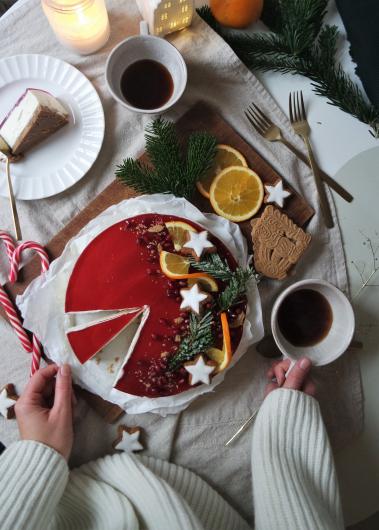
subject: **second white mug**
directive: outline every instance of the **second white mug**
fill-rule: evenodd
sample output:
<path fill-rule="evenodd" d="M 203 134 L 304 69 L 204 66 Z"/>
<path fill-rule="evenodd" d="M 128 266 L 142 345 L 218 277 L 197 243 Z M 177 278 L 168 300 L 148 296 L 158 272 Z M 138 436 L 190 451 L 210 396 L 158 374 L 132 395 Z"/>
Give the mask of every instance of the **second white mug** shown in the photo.
<path fill-rule="evenodd" d="M 130 110 L 139 113 L 145 113 L 156 114 L 165 112 L 175 104 L 182 95 L 186 87 L 187 81 L 187 68 L 184 60 L 181 54 L 173 45 L 163 38 L 152 36 L 148 34 L 148 25 L 143 21 L 140 26 L 140 35 L 129 37 L 115 47 L 110 54 L 107 60 L 105 70 L 105 75 L 106 83 L 111 94 L 116 101 Z M 147 60 L 155 61 L 163 65 L 168 71 L 172 78 L 173 84 L 173 89 L 168 101 L 159 107 L 146 109 L 137 107 L 131 104 L 124 96 L 121 89 L 121 80 L 123 75 L 127 68 L 138 61 L 142 61 Z"/>

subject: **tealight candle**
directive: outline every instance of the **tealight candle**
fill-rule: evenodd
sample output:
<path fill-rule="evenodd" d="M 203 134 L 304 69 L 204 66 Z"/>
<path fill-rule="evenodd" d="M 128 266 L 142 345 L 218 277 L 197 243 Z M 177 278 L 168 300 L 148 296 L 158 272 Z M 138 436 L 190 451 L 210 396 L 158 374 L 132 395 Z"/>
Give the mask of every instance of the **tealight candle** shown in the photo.
<path fill-rule="evenodd" d="M 109 37 L 110 31 L 108 16 L 104 0 L 42 0 L 42 4 L 44 12 L 59 41 L 65 46 L 72 50 L 81 54 L 90 54 L 96 51 L 105 45 Z"/>

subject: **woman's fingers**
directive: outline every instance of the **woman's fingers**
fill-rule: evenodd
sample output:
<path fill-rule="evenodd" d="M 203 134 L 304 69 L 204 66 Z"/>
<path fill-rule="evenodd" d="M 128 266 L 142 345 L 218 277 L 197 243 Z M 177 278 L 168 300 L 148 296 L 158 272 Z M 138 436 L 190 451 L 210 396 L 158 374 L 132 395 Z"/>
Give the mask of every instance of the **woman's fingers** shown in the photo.
<path fill-rule="evenodd" d="M 52 411 L 54 413 L 67 415 L 71 422 L 72 412 L 72 385 L 71 370 L 68 364 L 61 365 L 57 374 L 55 388 L 55 392 L 54 403 Z"/>
<path fill-rule="evenodd" d="M 276 365 L 273 368 L 275 376 L 279 386 L 282 386 L 285 381 L 286 372 L 287 372 L 289 368 L 291 363 L 289 359 L 285 359 L 281 361 Z"/>
<path fill-rule="evenodd" d="M 316 385 L 312 379 L 308 379 L 304 385 L 303 388 L 304 393 L 305 393 L 313 397 L 317 396 L 316 395 Z"/>
<path fill-rule="evenodd" d="M 287 388 L 297 390 L 301 390 L 303 386 L 310 371 L 312 364 L 308 358 L 305 357 L 296 362 L 296 363 L 289 373 L 283 385 L 283 388 Z"/>
<path fill-rule="evenodd" d="M 280 363 L 281 361 L 279 360 L 275 360 L 277 361 L 273 361 L 270 367 L 267 372 L 267 379 L 271 381 L 275 376 L 274 369 L 274 367 Z"/>
<path fill-rule="evenodd" d="M 38 370 L 30 379 L 23 393 L 22 397 L 25 402 L 32 401 L 39 401 L 43 399 L 44 393 L 50 384 L 57 372 L 58 368 L 56 364 L 52 364 L 44 368 Z"/>
<path fill-rule="evenodd" d="M 265 389 L 265 397 L 272 391 L 278 389 L 279 387 L 277 383 L 275 382 L 271 382 L 269 383 L 268 383 Z"/>

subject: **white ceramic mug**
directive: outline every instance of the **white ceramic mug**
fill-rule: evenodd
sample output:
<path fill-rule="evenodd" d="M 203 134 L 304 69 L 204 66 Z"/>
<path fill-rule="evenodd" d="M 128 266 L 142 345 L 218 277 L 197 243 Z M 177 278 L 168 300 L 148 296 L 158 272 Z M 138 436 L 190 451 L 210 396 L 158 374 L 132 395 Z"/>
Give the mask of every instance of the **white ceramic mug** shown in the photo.
<path fill-rule="evenodd" d="M 275 302 L 271 316 L 271 326 L 274 339 L 278 347 L 285 357 L 291 359 L 291 364 L 287 375 L 297 360 L 302 357 L 308 357 L 314 366 L 320 366 L 328 364 L 335 360 L 339 357 L 346 351 L 352 340 L 355 328 L 355 319 L 352 307 L 346 296 L 336 287 L 328 282 L 321 280 L 310 279 L 297 282 L 286 289 L 281 293 Z M 311 346 L 303 347 L 294 346 L 286 340 L 281 331 L 278 324 L 278 312 L 281 305 L 284 300 L 289 294 L 301 289 L 310 289 L 321 293 L 329 303 L 332 310 L 333 318 L 330 330 L 324 338 L 319 342 Z"/>
<path fill-rule="evenodd" d="M 177 102 L 184 92 L 187 82 L 187 68 L 184 59 L 178 50 L 170 43 L 162 38 L 149 35 L 147 23 L 142 21 L 140 25 L 140 35 L 130 37 L 126 39 L 113 49 L 108 58 L 106 63 L 105 74 L 106 83 L 109 90 L 114 99 L 122 105 L 132 111 L 139 113 L 148 113 L 153 114 L 165 112 Z M 121 91 L 121 78 L 126 69 L 132 64 L 141 60 L 154 60 L 164 65 L 170 73 L 173 81 L 173 91 L 170 98 L 165 104 L 158 108 L 152 109 L 144 109 L 133 106 L 125 99 Z"/>

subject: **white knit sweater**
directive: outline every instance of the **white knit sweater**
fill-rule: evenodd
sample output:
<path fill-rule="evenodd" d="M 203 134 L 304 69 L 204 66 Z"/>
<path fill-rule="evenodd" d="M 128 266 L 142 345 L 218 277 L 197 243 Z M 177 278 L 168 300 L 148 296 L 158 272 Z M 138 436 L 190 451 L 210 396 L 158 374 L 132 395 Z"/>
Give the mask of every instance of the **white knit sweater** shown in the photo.
<path fill-rule="evenodd" d="M 183 530 L 248 530 L 249 526 L 223 499 L 202 480 L 188 470 L 157 459 L 120 454 L 109 456 L 87 464 L 70 472 L 64 459 L 51 448 L 33 441 L 20 441 L 10 446 L 0 458 L 0 526 L 1 530 Z M 253 429 L 252 466 L 256 528 L 260 530 L 344 530 L 333 458 L 317 402 L 313 399 L 299 392 L 287 390 L 275 390 L 264 401 Z"/>

